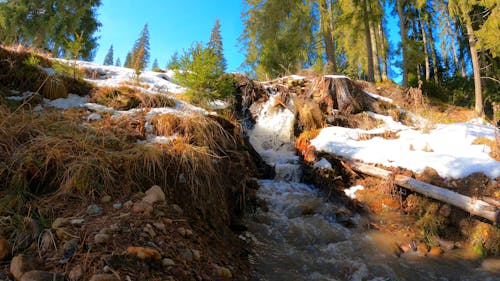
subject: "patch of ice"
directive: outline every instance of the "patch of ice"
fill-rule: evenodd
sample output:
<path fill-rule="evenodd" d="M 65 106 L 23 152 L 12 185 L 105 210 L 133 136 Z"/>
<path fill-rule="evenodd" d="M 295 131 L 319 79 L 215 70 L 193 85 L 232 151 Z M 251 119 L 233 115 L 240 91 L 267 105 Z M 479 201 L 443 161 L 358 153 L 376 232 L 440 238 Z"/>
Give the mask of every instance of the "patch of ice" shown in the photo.
<path fill-rule="evenodd" d="M 25 92 L 21 95 L 11 96 L 6 97 L 6 99 L 16 101 L 21 101 L 26 99 L 34 95 L 36 93 L 32 92 L 27 91 L 29 92 Z"/>
<path fill-rule="evenodd" d="M 226 101 L 220 100 L 215 100 L 208 103 L 209 108 L 215 110 L 219 110 L 228 108 L 230 105 L 230 103 Z"/>
<path fill-rule="evenodd" d="M 320 158 L 322 159 L 314 164 L 314 168 L 324 169 L 328 169 L 331 170 L 332 168 L 332 166 L 330 162 L 324 158 Z"/>
<path fill-rule="evenodd" d="M 81 106 L 86 103 L 88 97 L 83 97 L 73 94 L 69 94 L 67 98 L 61 98 L 53 100 L 44 99 L 45 104 L 56 108 L 63 109 L 68 109 L 68 108 Z"/>
<path fill-rule="evenodd" d="M 88 120 L 86 121 L 97 121 L 102 119 L 102 116 L 100 114 L 94 113 L 90 113 L 92 114 L 88 115 L 86 119 Z"/>

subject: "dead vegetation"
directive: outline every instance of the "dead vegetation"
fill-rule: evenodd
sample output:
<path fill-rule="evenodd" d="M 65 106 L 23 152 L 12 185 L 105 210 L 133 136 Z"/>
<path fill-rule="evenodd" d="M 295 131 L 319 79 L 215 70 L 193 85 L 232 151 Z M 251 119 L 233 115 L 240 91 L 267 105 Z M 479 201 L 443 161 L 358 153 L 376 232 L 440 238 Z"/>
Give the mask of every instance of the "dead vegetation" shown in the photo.
<path fill-rule="evenodd" d="M 175 101 L 169 97 L 163 94 L 145 94 L 136 89 L 130 87 L 122 86 L 117 88 L 113 87 L 104 87 L 97 89 L 93 94 L 91 100 L 93 102 L 120 110 L 129 110 L 135 108 L 148 108 L 171 107 L 175 107 Z"/>

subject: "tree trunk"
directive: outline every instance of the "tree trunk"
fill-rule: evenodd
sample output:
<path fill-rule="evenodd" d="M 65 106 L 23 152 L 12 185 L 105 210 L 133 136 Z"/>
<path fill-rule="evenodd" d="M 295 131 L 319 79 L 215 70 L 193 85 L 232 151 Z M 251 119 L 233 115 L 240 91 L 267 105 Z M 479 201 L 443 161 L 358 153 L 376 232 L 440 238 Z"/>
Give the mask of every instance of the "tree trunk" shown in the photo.
<path fill-rule="evenodd" d="M 368 76 L 367 80 L 370 82 L 374 82 L 374 71 L 373 56 L 371 40 L 370 31 L 369 20 L 369 16 L 367 6 L 368 6 L 367 1 L 368 0 L 363 0 L 362 5 L 363 13 L 363 17 L 365 32 L 366 45 L 367 55 L 367 68 Z"/>
<path fill-rule="evenodd" d="M 320 23 L 321 31 L 325 45 L 325 49 L 328 63 L 330 65 L 327 70 L 328 72 L 332 73 L 336 73 L 337 71 L 336 58 L 334 42 L 332 34 L 333 32 L 333 23 L 329 11 L 329 7 L 326 0 L 319 0 L 320 12 Z"/>
<path fill-rule="evenodd" d="M 387 51 L 386 38 L 382 28 L 382 24 L 380 22 L 378 25 L 378 32 L 379 36 L 378 36 L 382 50 L 381 49 L 382 67 L 382 81 L 384 81 L 388 80 L 387 68 Z"/>
<path fill-rule="evenodd" d="M 430 81 L 430 62 L 428 50 L 427 46 L 428 42 L 424 22 L 421 17 L 419 20 L 421 31 L 423 43 L 425 66 L 425 79 L 426 81 Z"/>
<path fill-rule="evenodd" d="M 429 44 L 431 49 L 432 61 L 433 74 L 434 80 L 436 84 L 439 84 L 439 73 L 438 66 L 437 55 L 435 46 L 435 42 L 433 36 L 432 27 L 430 18 L 428 18 L 429 38 Z"/>
<path fill-rule="evenodd" d="M 408 83 L 408 79 L 407 58 L 406 46 L 407 44 L 407 32 L 405 22 L 405 17 L 403 11 L 403 5 L 402 0 L 396 0 L 396 6 L 399 18 L 400 28 L 401 42 L 402 62 L 402 85 L 403 87 L 407 87 Z"/>
<path fill-rule="evenodd" d="M 370 20 L 369 22 L 370 36 L 372 48 L 372 54 L 374 69 L 374 78 L 375 82 L 379 82 L 382 80 L 379 59 L 378 47 L 376 35 L 375 30 L 375 24 L 373 20 Z M 368 7 L 368 13 L 371 15 L 375 14 L 373 12 L 371 3 L 369 3 L 367 9 Z"/>
<path fill-rule="evenodd" d="M 482 88 L 480 74 L 480 69 L 479 60 L 476 48 L 476 41 L 473 30 L 470 20 L 466 20 L 466 27 L 468 35 L 470 51 L 473 68 L 474 77 L 475 99 L 475 111 L 478 116 L 483 117 L 484 115 L 483 105 L 482 92 Z"/>

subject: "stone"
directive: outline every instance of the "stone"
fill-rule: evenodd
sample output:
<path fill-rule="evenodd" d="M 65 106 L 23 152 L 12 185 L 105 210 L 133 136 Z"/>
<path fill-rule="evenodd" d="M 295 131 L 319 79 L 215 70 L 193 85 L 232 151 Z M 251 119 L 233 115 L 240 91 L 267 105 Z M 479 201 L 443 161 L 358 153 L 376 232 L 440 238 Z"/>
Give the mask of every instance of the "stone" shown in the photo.
<path fill-rule="evenodd" d="M 178 227 L 180 228 L 177 228 L 177 232 L 182 236 L 184 236 L 182 237 L 186 236 L 186 229 L 182 227 Z"/>
<path fill-rule="evenodd" d="M 137 257 L 142 260 L 152 259 L 156 260 L 160 260 L 161 256 L 159 252 L 153 249 L 141 247 L 128 247 L 127 249 L 127 253 L 135 255 Z"/>
<path fill-rule="evenodd" d="M 111 238 L 110 235 L 106 234 L 103 234 L 99 233 L 95 235 L 94 238 L 95 243 L 99 244 L 103 244 L 108 242 L 110 239 Z"/>
<path fill-rule="evenodd" d="M 452 212 L 451 206 L 449 204 L 445 204 L 441 206 L 439 210 L 439 215 L 445 217 L 449 217 L 451 214 L 451 210 Z"/>
<path fill-rule="evenodd" d="M 139 201 L 133 204 L 132 210 L 134 213 L 138 213 L 146 215 L 151 215 L 153 212 L 153 207 L 150 203 L 143 201 Z"/>
<path fill-rule="evenodd" d="M 428 245 L 422 242 L 417 245 L 417 251 L 420 256 L 426 256 L 429 250 Z"/>
<path fill-rule="evenodd" d="M 154 231 L 152 226 L 149 224 L 147 224 L 144 228 L 144 232 L 148 233 L 151 238 L 157 237 L 156 236 L 156 235 L 155 231 Z"/>
<path fill-rule="evenodd" d="M 219 277 L 223 280 L 231 280 L 233 277 L 231 270 L 225 267 L 218 267 L 218 273 Z"/>
<path fill-rule="evenodd" d="M 436 256 L 434 257 L 440 256 L 442 255 L 444 251 L 439 247 L 435 246 L 432 246 L 429 251 L 429 255 L 432 256 Z"/>
<path fill-rule="evenodd" d="M 33 270 L 23 274 L 21 278 L 18 280 L 23 281 L 64 281 L 64 275 L 58 273 L 54 273 L 43 271 L 37 270 Z"/>
<path fill-rule="evenodd" d="M 88 280 L 91 281 L 119 281 L 119 280 L 115 275 L 111 274 L 95 274 Z"/>
<path fill-rule="evenodd" d="M 83 279 L 83 275 L 84 275 L 83 269 L 81 265 L 77 265 L 70 271 L 68 275 L 68 279 L 71 281 L 78 281 Z"/>
<path fill-rule="evenodd" d="M 192 261 L 193 257 L 193 254 L 191 250 L 189 249 L 185 249 L 182 253 L 181 257 L 186 261 Z"/>
<path fill-rule="evenodd" d="M 193 235 L 193 231 L 191 229 L 187 228 L 186 229 L 185 236 L 188 237 L 194 236 Z"/>
<path fill-rule="evenodd" d="M 8 240 L 1 238 L 0 239 L 0 261 L 5 260 L 11 256 L 12 248 L 12 246 Z"/>
<path fill-rule="evenodd" d="M 125 202 L 123 205 L 123 206 L 125 209 L 129 209 L 133 206 L 133 202 L 129 200 L 130 201 Z"/>
<path fill-rule="evenodd" d="M 481 268 L 484 270 L 494 272 L 500 272 L 500 258 L 490 258 L 483 260 L 481 264 Z"/>
<path fill-rule="evenodd" d="M 142 201 L 152 204 L 159 202 L 164 202 L 166 198 L 165 194 L 160 186 L 155 185 L 146 191 L 146 195 L 143 199 L 142 197 Z"/>
<path fill-rule="evenodd" d="M 13 258 L 10 264 L 10 271 L 16 280 L 19 280 L 22 276 L 26 272 L 34 270 L 39 267 L 39 263 L 37 259 L 31 256 L 23 255 L 18 255 Z"/>
<path fill-rule="evenodd" d="M 113 228 L 103 228 L 97 233 L 101 234 L 105 234 L 109 235 L 113 234 L 114 231 Z"/>
<path fill-rule="evenodd" d="M 98 216 L 102 214 L 103 213 L 103 209 L 97 205 L 96 204 L 92 204 L 88 206 L 87 210 L 87 214 L 91 216 Z"/>
<path fill-rule="evenodd" d="M 46 253 L 52 249 L 53 247 L 55 250 L 55 243 L 53 235 L 49 232 L 46 232 L 42 235 L 40 245 L 40 249 L 42 253 Z"/>
<path fill-rule="evenodd" d="M 115 203 L 112 205 L 114 209 L 118 209 L 122 208 L 123 205 L 121 203 L 117 202 L 118 203 Z"/>
<path fill-rule="evenodd" d="M 110 202 L 112 199 L 112 197 L 108 195 L 106 195 L 102 197 L 100 201 L 105 204 Z"/>
<path fill-rule="evenodd" d="M 71 219 L 70 222 L 70 224 L 76 226 L 80 226 L 84 224 L 85 220 L 83 219 Z"/>
<path fill-rule="evenodd" d="M 172 204 L 171 206 L 172 208 L 177 214 L 182 216 L 183 214 L 183 210 L 180 206 L 176 204 Z"/>
<path fill-rule="evenodd" d="M 165 268 L 166 267 L 174 266 L 175 264 L 174 260 L 173 260 L 169 258 L 165 258 L 162 260 L 162 264 Z"/>
<path fill-rule="evenodd" d="M 153 223 L 153 226 L 157 229 L 161 231 L 162 233 L 166 233 L 166 227 L 164 223 Z"/>
<path fill-rule="evenodd" d="M 440 247 L 446 251 L 454 250 L 455 246 L 454 242 L 445 240 L 440 238 L 436 241 L 438 242 Z"/>
<path fill-rule="evenodd" d="M 201 259 L 201 252 L 198 250 L 191 250 L 192 254 L 194 259 L 198 261 Z"/>
<path fill-rule="evenodd" d="M 52 225 L 52 229 L 56 229 L 64 226 L 68 224 L 69 223 L 69 219 L 65 218 L 57 218 L 53 221 Z"/>

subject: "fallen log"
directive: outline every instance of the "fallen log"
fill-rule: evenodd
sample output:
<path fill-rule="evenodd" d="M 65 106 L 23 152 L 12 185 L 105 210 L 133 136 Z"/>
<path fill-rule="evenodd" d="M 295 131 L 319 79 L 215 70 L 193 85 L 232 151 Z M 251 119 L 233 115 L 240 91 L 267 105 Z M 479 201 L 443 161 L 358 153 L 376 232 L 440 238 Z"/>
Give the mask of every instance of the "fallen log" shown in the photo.
<path fill-rule="evenodd" d="M 389 171 L 359 162 L 349 162 L 350 167 L 355 171 L 361 173 L 386 180 L 392 180 L 397 185 L 432 198 L 449 204 L 459 208 L 472 214 L 486 219 L 496 224 L 500 221 L 500 210 L 495 206 L 484 201 L 466 196 L 444 188 L 433 185 L 402 175 L 396 175 Z"/>

